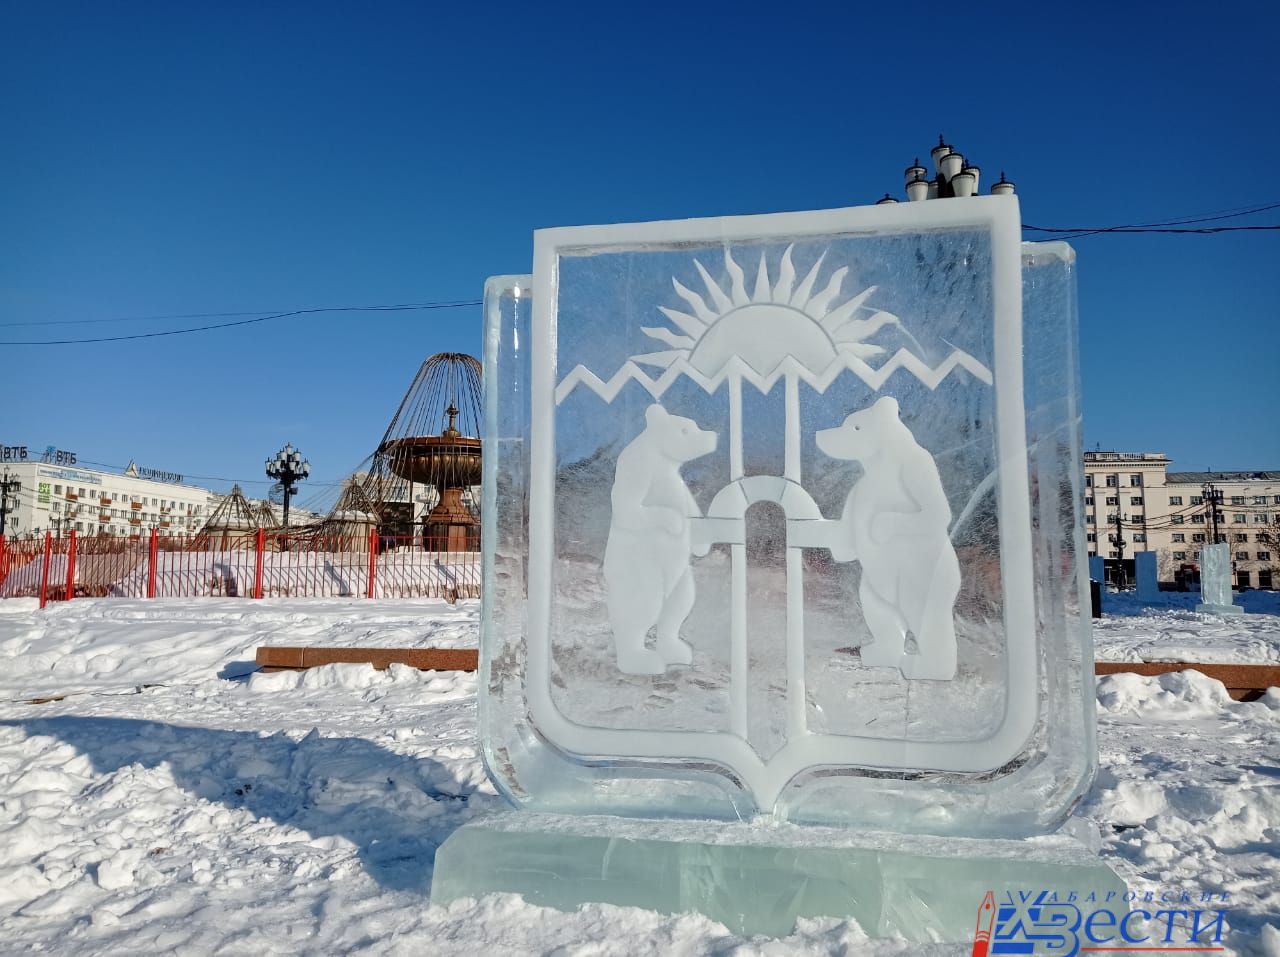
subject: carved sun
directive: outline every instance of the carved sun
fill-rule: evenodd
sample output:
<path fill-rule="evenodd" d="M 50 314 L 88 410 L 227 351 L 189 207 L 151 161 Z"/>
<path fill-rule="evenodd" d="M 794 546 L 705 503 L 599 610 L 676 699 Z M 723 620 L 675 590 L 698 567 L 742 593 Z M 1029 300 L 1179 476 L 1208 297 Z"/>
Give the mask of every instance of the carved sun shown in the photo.
<path fill-rule="evenodd" d="M 781 256 L 776 281 L 772 282 L 762 253 L 752 292 L 747 293 L 744 272 L 726 248 L 725 265 L 731 281 L 727 293 L 696 259 L 694 263 L 707 290 L 707 299 L 673 278 L 674 290 L 688 305 L 690 312 L 658 307 L 679 331 L 664 327 L 643 327 L 643 333 L 672 347 L 664 351 L 633 356 L 633 361 L 665 368 L 682 359 L 696 371 L 709 376 L 718 374 L 735 355 L 758 373 L 769 375 L 789 356 L 813 372 L 822 372 L 842 353 L 864 358 L 884 353 L 882 348 L 863 341 L 886 324 L 902 325 L 895 315 L 865 305 L 877 287 L 871 286 L 833 308 L 848 270 L 845 266 L 834 271 L 822 291 L 813 292 L 825 254 L 821 256 L 797 286 L 790 245 Z"/>

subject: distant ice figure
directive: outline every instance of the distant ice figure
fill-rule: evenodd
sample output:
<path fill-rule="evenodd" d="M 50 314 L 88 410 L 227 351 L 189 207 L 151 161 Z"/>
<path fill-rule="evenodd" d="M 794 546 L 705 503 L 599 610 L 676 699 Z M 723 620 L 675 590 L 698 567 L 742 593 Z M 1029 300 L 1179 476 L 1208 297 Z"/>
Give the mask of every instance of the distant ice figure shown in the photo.
<path fill-rule="evenodd" d="M 961 580 L 958 560 L 948 534 L 951 512 L 935 461 L 900 420 L 897 400 L 885 395 L 868 408 L 850 414 L 841 426 L 815 433 L 818 449 L 833 458 L 858 461 L 865 471 L 848 495 L 842 517 L 844 542 L 832 541 L 831 550 L 834 560 L 861 562 L 860 598 L 866 623 L 874 641 L 860 650 L 866 665 L 898 667 L 905 678 L 949 680 L 955 677 L 957 653 L 953 611 Z M 915 649 L 907 647 L 907 637 L 914 637 Z"/>
<path fill-rule="evenodd" d="M 1244 614 L 1243 608 L 1234 604 L 1231 579 L 1232 568 L 1230 546 L 1224 542 L 1202 546 L 1200 557 L 1201 602 L 1195 607 L 1197 613 L 1225 616 Z"/>
<path fill-rule="evenodd" d="M 1155 552 L 1145 551 L 1134 554 L 1136 588 L 1138 599 L 1145 602 L 1158 601 L 1160 597 L 1158 578 L 1157 556 Z"/>
<path fill-rule="evenodd" d="M 700 428 L 690 419 L 672 415 L 657 403 L 647 407 L 645 429 L 623 449 L 618 456 L 612 493 L 612 516 L 604 560 L 607 603 L 619 669 L 630 674 L 662 674 L 670 664 L 691 664 L 692 648 L 679 637 L 680 628 L 692 609 L 696 595 L 690 562 L 692 550 L 689 519 L 702 516 L 700 510 L 679 472 L 684 462 L 715 451 L 717 434 Z M 655 649 L 646 648 L 647 634 L 656 625 Z M 696 554 L 706 554 L 708 546 L 701 546 Z"/>

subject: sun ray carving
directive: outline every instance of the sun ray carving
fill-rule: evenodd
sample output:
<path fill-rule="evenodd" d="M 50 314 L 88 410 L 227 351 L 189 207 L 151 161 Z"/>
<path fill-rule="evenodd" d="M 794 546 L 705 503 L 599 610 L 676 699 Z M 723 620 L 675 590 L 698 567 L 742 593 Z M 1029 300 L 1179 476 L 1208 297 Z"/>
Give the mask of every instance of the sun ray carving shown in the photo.
<path fill-rule="evenodd" d="M 745 287 L 745 276 L 742 269 L 733 258 L 728 248 L 724 252 L 725 264 L 731 278 L 731 297 L 734 305 L 739 307 L 748 305 L 751 301 L 747 295 Z"/>
<path fill-rule="evenodd" d="M 730 310 L 733 306 L 732 301 L 712 278 L 700 262 L 695 259 L 694 263 L 710 294 L 719 312 L 715 316 Z"/>
<path fill-rule="evenodd" d="M 718 314 L 708 307 L 705 301 L 696 293 L 686 287 L 677 279 L 673 277 L 672 281 L 676 292 L 684 299 L 693 310 L 696 318 L 705 325 L 709 325 L 716 320 Z"/>
<path fill-rule="evenodd" d="M 724 257 L 729 288 L 722 287 L 697 259 L 693 263 L 706 289 L 705 297 L 673 278 L 673 288 L 689 311 L 660 306 L 659 310 L 673 325 L 675 330 L 657 326 L 641 328 L 646 335 L 669 346 L 671 350 L 632 356 L 634 362 L 667 369 L 680 358 L 703 375 L 714 376 L 735 356 L 758 374 L 769 375 L 789 358 L 814 372 L 828 368 L 838 356 L 872 357 L 886 352 L 882 347 L 863 341 L 888 324 L 902 325 L 895 315 L 867 304 L 877 287 L 866 288 L 835 306 L 850 270 L 843 266 L 834 270 L 818 293 L 813 291 L 819 281 L 826 252 L 817 259 L 797 287 L 792 245 L 787 247 L 778 263 L 776 280 L 771 276 L 766 256 L 762 253 L 749 294 L 744 270 L 726 247 Z"/>
<path fill-rule="evenodd" d="M 689 350 L 697 343 L 693 337 L 679 335 L 664 327 L 642 327 L 641 331 L 652 338 L 663 342 L 675 349 Z"/>
<path fill-rule="evenodd" d="M 795 272 L 791 257 L 792 246 L 788 246 L 781 259 L 779 270 L 779 279 L 773 291 L 773 302 L 790 304 L 795 278 Z"/>
<path fill-rule="evenodd" d="M 824 250 L 804 279 L 789 303 L 799 309 L 804 309 L 808 301 L 819 271 L 826 254 Z"/>

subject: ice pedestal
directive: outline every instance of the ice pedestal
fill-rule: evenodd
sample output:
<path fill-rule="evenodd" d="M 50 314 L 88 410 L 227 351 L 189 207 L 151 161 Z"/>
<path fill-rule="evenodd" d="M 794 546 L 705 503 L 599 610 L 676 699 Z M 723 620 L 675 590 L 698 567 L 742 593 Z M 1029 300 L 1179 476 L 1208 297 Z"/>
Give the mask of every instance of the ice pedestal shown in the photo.
<path fill-rule="evenodd" d="M 1022 840 L 981 840 L 854 832 L 838 828 L 543 814 L 524 811 L 503 813 L 471 823 L 454 832 L 437 853 L 431 901 L 436 904 L 493 893 L 516 893 L 532 904 L 573 911 L 586 901 L 640 907 L 663 913 L 699 912 L 742 936 L 785 936 L 793 931 L 797 918 L 853 918 L 868 935 L 920 941 L 971 941 L 979 906 L 989 890 L 1001 901 L 1006 893 L 1056 891 L 1061 901 L 1074 891 L 1082 901 L 1092 892 L 1101 900 L 1111 891 L 1119 901 L 1127 889 L 1121 879 L 1078 839 L 1061 834 Z"/>
<path fill-rule="evenodd" d="M 1196 606 L 1196 613 L 1212 614 L 1225 616 L 1245 614 L 1241 606 L 1233 605 L 1231 581 L 1231 564 L 1230 545 L 1223 543 L 1203 546 L 1200 557 L 1201 603 Z"/>
<path fill-rule="evenodd" d="M 1156 600 L 1160 597 L 1158 580 L 1157 557 L 1156 552 L 1137 552 L 1134 557 L 1135 565 L 1136 588 L 1139 600 L 1146 601 Z"/>

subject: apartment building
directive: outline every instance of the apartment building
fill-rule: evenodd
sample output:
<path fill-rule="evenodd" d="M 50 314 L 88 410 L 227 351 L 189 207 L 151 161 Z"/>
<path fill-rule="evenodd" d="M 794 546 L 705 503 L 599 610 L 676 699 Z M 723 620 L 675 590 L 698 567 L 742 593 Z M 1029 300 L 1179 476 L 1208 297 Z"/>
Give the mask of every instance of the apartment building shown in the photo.
<path fill-rule="evenodd" d="M 1172 584 L 1197 572 L 1201 547 L 1216 540 L 1232 545 L 1234 578 L 1238 587 L 1276 588 L 1280 586 L 1280 471 L 1168 472 L 1169 459 L 1161 453 L 1094 452 L 1084 454 L 1086 536 L 1090 555 L 1102 555 L 1105 559 L 1131 561 L 1137 552 L 1156 551 L 1160 581 Z"/>
<path fill-rule="evenodd" d="M 7 462 L 1 467 L 16 484 L 9 492 L 4 534 L 11 537 L 48 531 L 56 534 L 73 530 L 80 534 L 143 535 L 153 528 L 164 534 L 190 534 L 198 530 L 207 518 L 215 497 L 209 490 L 194 486 L 139 477 L 136 468 L 125 474 L 77 466 L 66 466 L 34 461 Z"/>
<path fill-rule="evenodd" d="M 1230 544 L 1236 587 L 1280 588 L 1280 471 L 1233 472 L 1169 472 L 1166 476 L 1170 510 L 1169 537 L 1169 558 L 1172 565 L 1198 561 L 1199 545 L 1216 540 Z M 1216 508 L 1210 509 L 1210 495 L 1217 499 Z"/>

